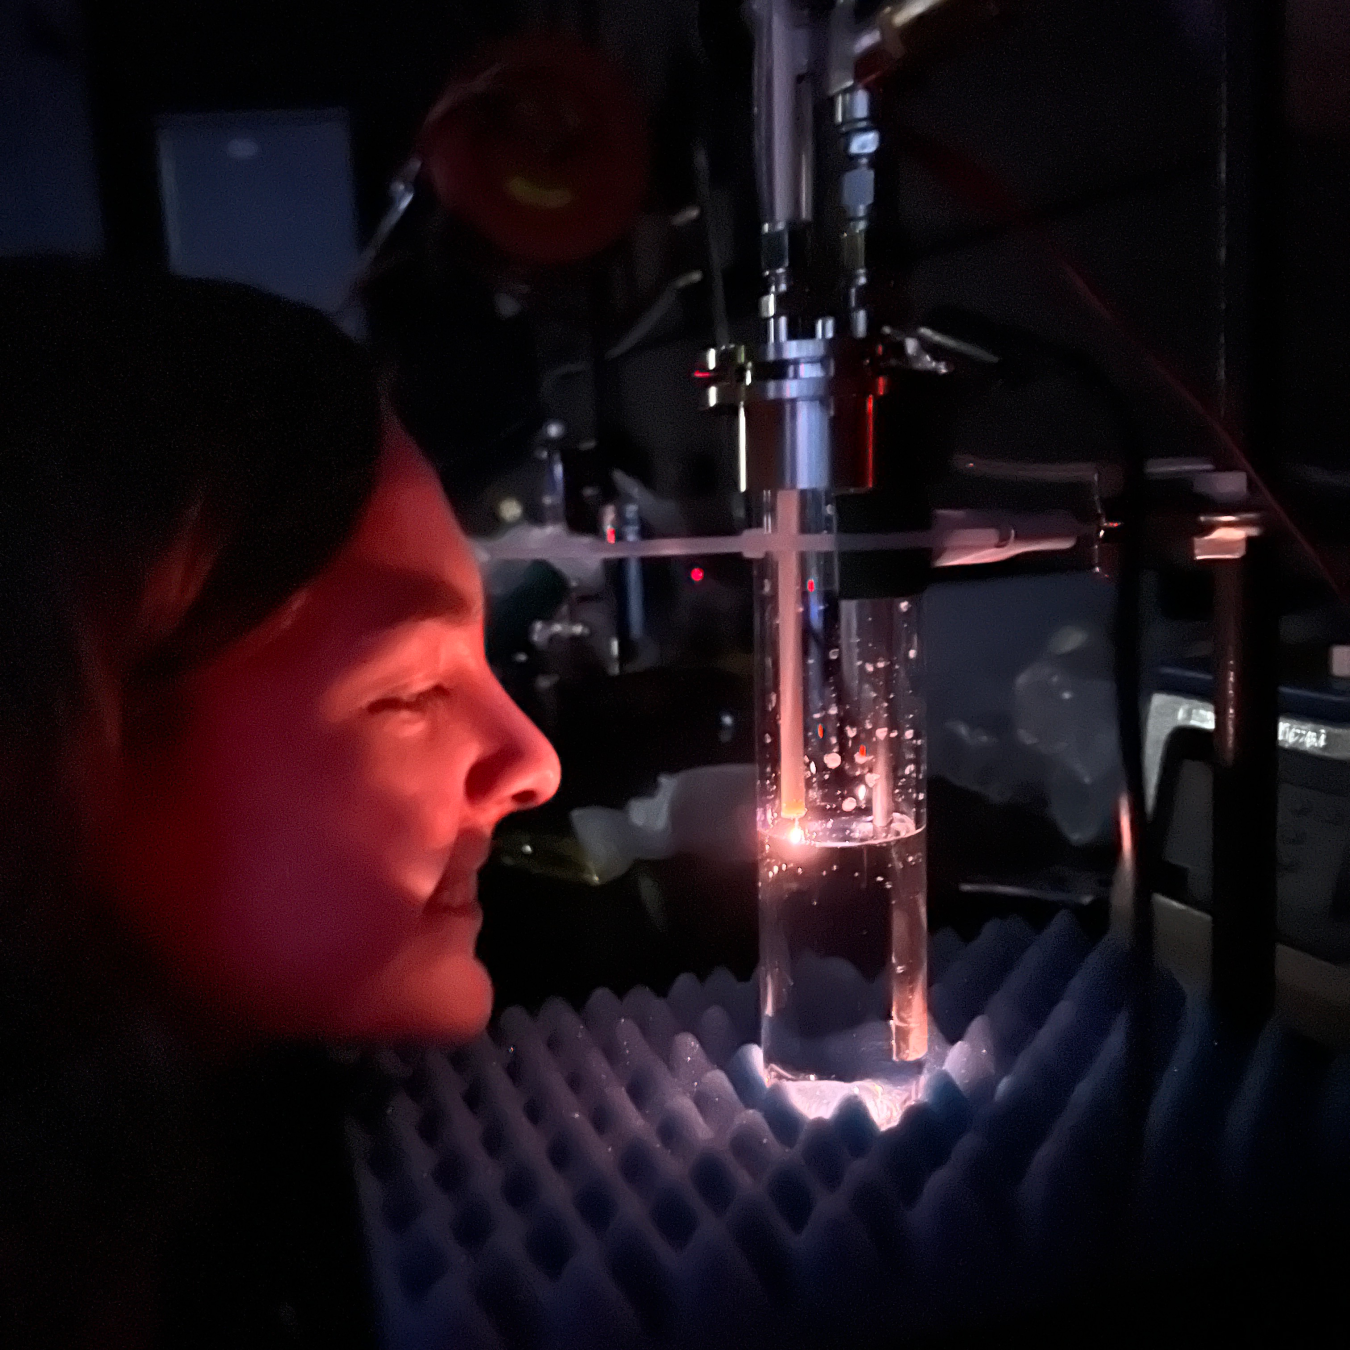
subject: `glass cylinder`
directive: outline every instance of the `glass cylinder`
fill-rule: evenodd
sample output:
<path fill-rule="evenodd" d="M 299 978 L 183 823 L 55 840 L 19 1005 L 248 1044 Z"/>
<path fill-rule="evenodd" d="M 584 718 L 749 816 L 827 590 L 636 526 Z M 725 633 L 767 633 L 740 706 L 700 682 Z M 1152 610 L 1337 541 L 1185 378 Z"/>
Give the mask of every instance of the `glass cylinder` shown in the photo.
<path fill-rule="evenodd" d="M 831 532 L 835 526 L 831 493 L 819 490 L 786 490 L 765 494 L 762 523 L 778 537 L 759 567 L 757 581 L 758 806 L 762 1051 L 770 1080 L 848 1083 L 912 1081 L 927 1047 L 926 930 L 926 790 L 918 599 L 840 599 L 836 551 L 804 552 L 792 546 L 793 535 Z"/>

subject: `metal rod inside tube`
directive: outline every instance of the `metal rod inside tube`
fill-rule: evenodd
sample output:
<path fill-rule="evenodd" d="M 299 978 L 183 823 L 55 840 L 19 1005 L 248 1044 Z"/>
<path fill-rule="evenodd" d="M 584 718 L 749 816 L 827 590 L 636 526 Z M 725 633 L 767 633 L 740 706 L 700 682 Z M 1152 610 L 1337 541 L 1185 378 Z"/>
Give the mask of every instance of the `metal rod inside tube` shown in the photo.
<path fill-rule="evenodd" d="M 805 815 L 805 783 L 802 700 L 801 573 L 800 554 L 793 549 L 779 553 L 777 560 L 779 737 L 780 747 L 780 792 L 781 816 L 786 819 L 799 819 Z M 776 533 L 797 535 L 800 523 L 800 499 L 797 489 L 782 489 L 777 492 Z"/>
<path fill-rule="evenodd" d="M 886 740 L 879 737 L 876 749 L 876 760 L 874 774 L 876 780 L 872 793 L 874 837 L 881 839 L 888 837 L 892 828 L 891 775 L 890 750 Z"/>

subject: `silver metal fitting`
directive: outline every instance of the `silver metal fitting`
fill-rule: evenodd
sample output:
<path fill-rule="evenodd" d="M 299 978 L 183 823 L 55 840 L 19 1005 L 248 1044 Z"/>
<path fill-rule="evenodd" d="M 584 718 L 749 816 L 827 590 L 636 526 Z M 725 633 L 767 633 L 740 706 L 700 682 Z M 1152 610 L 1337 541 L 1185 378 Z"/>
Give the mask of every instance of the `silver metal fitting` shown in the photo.
<path fill-rule="evenodd" d="M 845 143 L 845 151 L 849 156 L 856 157 L 870 156 L 878 152 L 880 144 L 880 134 L 876 129 L 853 132 L 847 136 Z"/>
<path fill-rule="evenodd" d="M 843 128 L 852 123 L 866 122 L 870 116 L 870 95 L 865 88 L 855 85 L 836 94 L 833 111 L 835 124 Z"/>
<path fill-rule="evenodd" d="M 873 486 L 875 400 L 889 392 L 892 370 L 909 365 L 904 344 L 890 339 L 868 341 L 852 336 L 836 336 L 834 318 L 817 319 L 815 337 L 767 343 L 756 347 L 727 347 L 709 353 L 704 386 L 706 407 L 737 413 L 741 491 L 791 487 L 857 491 Z"/>
<path fill-rule="evenodd" d="M 1192 538 L 1192 553 L 1196 562 L 1217 562 L 1238 560 L 1246 555 L 1248 539 L 1263 534 L 1264 524 L 1259 514 L 1252 512 L 1204 515 L 1198 519 L 1202 532 Z"/>
<path fill-rule="evenodd" d="M 867 214 L 873 204 L 875 187 L 875 175 L 871 167 L 859 166 L 848 170 L 841 176 L 841 198 L 845 211 L 851 216 Z"/>

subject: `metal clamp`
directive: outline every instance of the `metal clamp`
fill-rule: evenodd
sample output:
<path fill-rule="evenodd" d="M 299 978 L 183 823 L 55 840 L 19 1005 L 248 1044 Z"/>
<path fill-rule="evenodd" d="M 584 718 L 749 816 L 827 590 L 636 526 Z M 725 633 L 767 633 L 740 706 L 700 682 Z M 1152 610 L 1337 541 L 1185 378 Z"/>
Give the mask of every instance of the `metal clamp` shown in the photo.
<path fill-rule="evenodd" d="M 1252 511 L 1202 515 L 1197 519 L 1200 531 L 1192 537 L 1192 554 L 1196 562 L 1218 562 L 1242 559 L 1247 553 L 1247 541 L 1262 534 L 1265 528 L 1261 513 Z"/>
<path fill-rule="evenodd" d="M 870 341 L 847 336 L 824 336 L 833 330 L 822 324 L 820 337 L 708 350 L 700 376 L 705 382 L 705 407 L 737 413 L 740 487 L 742 491 L 789 487 L 865 490 L 873 485 L 876 400 L 890 393 L 892 373 L 903 370 L 939 371 L 903 341 L 888 337 Z"/>

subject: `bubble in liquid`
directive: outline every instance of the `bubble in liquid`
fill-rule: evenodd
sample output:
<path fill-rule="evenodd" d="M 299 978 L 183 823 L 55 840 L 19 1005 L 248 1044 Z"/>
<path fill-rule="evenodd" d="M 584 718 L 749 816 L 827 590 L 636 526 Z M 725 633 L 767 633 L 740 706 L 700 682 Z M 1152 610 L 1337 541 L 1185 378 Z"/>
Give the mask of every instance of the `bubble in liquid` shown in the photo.
<path fill-rule="evenodd" d="M 837 704 L 831 704 L 828 709 L 828 713 L 832 716 L 838 714 L 838 708 Z"/>
<path fill-rule="evenodd" d="M 829 752 L 823 756 L 823 761 L 827 768 L 832 769 L 837 769 L 840 765 L 842 761 L 841 755 L 836 752 Z"/>
<path fill-rule="evenodd" d="M 856 727 L 850 726 L 846 726 L 844 729 L 847 737 L 852 738 L 856 735 Z"/>
<path fill-rule="evenodd" d="M 911 740 L 914 738 L 914 732 L 913 728 L 906 728 L 904 735 L 904 739 Z"/>
<path fill-rule="evenodd" d="M 864 780 L 867 786 L 871 787 L 875 786 L 878 780 L 878 774 L 874 772 L 869 772 L 864 776 Z"/>
<path fill-rule="evenodd" d="M 866 662 L 864 668 L 867 673 L 874 673 L 875 668 L 875 664 L 871 662 Z"/>
<path fill-rule="evenodd" d="M 850 812 L 856 809 L 857 805 L 857 801 L 852 797 L 845 797 L 841 804 L 842 811 Z"/>
<path fill-rule="evenodd" d="M 840 649 L 836 647 L 829 650 L 828 655 L 828 659 L 833 660 L 837 660 L 840 655 Z"/>

